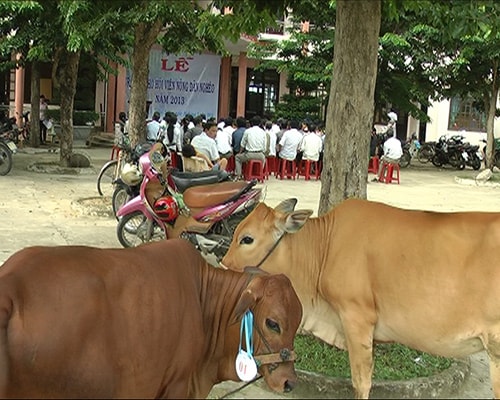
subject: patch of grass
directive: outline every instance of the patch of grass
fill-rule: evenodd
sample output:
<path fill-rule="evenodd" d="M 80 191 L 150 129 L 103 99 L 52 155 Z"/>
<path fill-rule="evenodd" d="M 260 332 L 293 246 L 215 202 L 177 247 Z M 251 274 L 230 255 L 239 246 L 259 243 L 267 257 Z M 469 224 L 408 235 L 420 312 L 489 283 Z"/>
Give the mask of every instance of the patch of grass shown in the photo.
<path fill-rule="evenodd" d="M 431 376 L 451 366 L 452 360 L 447 358 L 433 356 L 407 347 L 399 344 L 376 344 L 374 353 L 375 365 L 373 379 L 384 380 L 404 380 L 419 377 Z M 295 342 L 295 348 L 298 358 L 295 364 L 296 368 L 303 370 L 340 378 L 350 378 L 350 371 L 348 355 L 347 351 L 340 350 L 323 342 L 315 337 L 306 335 L 297 335 Z"/>

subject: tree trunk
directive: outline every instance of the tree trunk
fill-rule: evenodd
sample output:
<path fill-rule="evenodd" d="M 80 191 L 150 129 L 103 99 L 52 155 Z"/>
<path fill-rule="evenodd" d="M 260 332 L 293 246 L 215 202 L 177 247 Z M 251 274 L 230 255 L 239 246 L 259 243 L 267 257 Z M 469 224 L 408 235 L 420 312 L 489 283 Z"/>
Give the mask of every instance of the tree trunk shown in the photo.
<path fill-rule="evenodd" d="M 319 215 L 323 214 L 347 198 L 366 198 L 366 188 L 367 184 L 370 134 L 373 122 L 375 82 L 377 74 L 378 42 L 381 19 L 381 0 L 337 0 L 337 6 L 333 66 L 333 75 L 327 112 L 325 136 L 325 147 L 321 180 L 321 192 L 319 206 Z"/>
<path fill-rule="evenodd" d="M 30 101 L 31 105 L 30 126 L 30 136 L 29 141 L 31 146 L 36 147 L 40 147 L 40 65 L 38 61 L 33 61 L 31 65 L 31 97 Z"/>
<path fill-rule="evenodd" d="M 151 25 L 140 22 L 135 28 L 134 47 L 132 57 L 132 72 L 129 111 L 129 134 L 132 147 L 138 143 L 146 140 L 145 122 L 147 117 L 146 110 L 147 93 L 149 72 L 149 55 L 151 47 L 156 41 L 162 27 L 162 21 L 156 21 Z"/>
<path fill-rule="evenodd" d="M 492 170 L 495 165 L 495 153 L 494 130 L 494 123 L 496 111 L 496 105 L 498 97 L 499 90 L 497 76 L 498 78 L 498 62 L 494 59 L 493 66 L 493 78 L 491 87 L 491 91 L 485 102 L 487 117 L 486 125 L 487 137 L 487 144 L 485 158 L 485 166 Z"/>
<path fill-rule="evenodd" d="M 56 59 L 54 65 L 55 71 L 54 75 L 56 84 L 60 92 L 60 122 L 61 126 L 60 149 L 60 165 L 66 167 L 70 165 L 70 158 L 72 153 L 73 143 L 73 118 L 74 99 L 76 92 L 76 88 L 80 56 L 80 52 L 71 52 L 65 49 L 61 49 L 57 53 Z"/>

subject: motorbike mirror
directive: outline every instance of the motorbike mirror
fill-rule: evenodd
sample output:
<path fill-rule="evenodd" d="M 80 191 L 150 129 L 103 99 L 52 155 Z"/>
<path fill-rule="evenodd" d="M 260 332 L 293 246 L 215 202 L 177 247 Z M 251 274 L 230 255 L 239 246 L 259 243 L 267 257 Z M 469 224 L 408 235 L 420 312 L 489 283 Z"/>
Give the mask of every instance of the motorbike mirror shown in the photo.
<path fill-rule="evenodd" d="M 150 154 L 150 159 L 152 167 L 157 171 L 160 172 L 162 171 L 162 166 L 164 162 L 164 158 L 160 152 L 158 151 L 152 151 Z"/>

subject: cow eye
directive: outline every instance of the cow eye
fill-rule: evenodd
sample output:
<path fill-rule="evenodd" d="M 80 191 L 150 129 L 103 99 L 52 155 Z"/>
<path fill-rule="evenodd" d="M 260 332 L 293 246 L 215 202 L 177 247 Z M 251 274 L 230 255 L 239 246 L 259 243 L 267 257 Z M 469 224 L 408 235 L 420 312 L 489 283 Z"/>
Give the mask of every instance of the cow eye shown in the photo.
<path fill-rule="evenodd" d="M 278 323 L 270 319 L 266 319 L 266 326 L 270 329 L 278 333 L 280 333 L 281 332 L 280 327 Z"/>
<path fill-rule="evenodd" d="M 248 236 L 244 236 L 242 239 L 241 237 L 240 244 L 252 244 L 254 240 L 252 237 Z"/>

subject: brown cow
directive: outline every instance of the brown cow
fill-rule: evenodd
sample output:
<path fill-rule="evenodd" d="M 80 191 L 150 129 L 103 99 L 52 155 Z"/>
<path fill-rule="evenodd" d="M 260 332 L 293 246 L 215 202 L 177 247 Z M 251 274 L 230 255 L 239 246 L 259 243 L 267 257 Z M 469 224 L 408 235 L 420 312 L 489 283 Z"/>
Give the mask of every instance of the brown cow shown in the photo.
<path fill-rule="evenodd" d="M 226 380 L 237 380 L 235 360 L 239 345 L 241 316 L 249 309 L 254 313 L 254 353 L 262 357 L 262 365 L 259 370 L 271 388 L 281 392 L 291 389 L 296 382 L 293 360 L 293 340 L 302 316 L 301 305 L 288 279 L 283 275 L 231 273 L 210 267 L 188 242 L 179 239 L 158 242 L 131 249 L 102 249 L 72 246 L 27 248 L 11 256 L 0 269 L 0 397 L 101 398 L 206 397 L 214 384 Z"/>
<path fill-rule="evenodd" d="M 260 265 L 270 273 L 287 273 L 301 301 L 304 309 L 302 328 L 327 342 L 349 351 L 352 381 L 356 396 L 363 399 L 369 396 L 373 366 L 373 341 L 397 342 L 422 351 L 447 357 L 464 357 L 485 349 L 490 356 L 490 373 L 495 396 L 500 398 L 500 296 L 497 292 L 500 287 L 500 214 L 475 212 L 441 213 L 400 209 L 380 203 L 353 199 L 344 202 L 324 216 L 309 219 L 312 210 L 295 210 L 296 199 L 288 199 L 273 209 L 261 203 L 237 228 L 231 245 L 223 261 L 224 266 L 236 270 L 252 265 Z"/>

